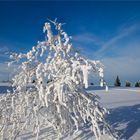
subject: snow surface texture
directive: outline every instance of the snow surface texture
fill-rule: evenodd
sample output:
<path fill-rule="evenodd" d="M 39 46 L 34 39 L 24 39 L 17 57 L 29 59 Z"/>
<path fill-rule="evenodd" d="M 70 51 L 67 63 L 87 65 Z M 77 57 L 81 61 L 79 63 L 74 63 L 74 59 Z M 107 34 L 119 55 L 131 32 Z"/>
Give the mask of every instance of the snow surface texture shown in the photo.
<path fill-rule="evenodd" d="M 50 21 L 52 22 L 57 33 L 56 35 L 53 34 L 51 24 L 49 23 L 45 23 L 44 32 L 47 32 L 47 36 L 45 41 L 40 42 L 35 46 L 26 54 L 14 54 L 10 57 L 16 62 L 20 62 L 22 63 L 19 69 L 19 73 L 15 76 L 13 80 L 14 82 L 12 86 L 16 88 L 12 92 L 8 91 L 8 93 L 1 96 L 0 101 L 0 139 L 4 140 L 6 139 L 10 140 L 21 139 L 20 135 L 24 132 L 30 133 L 28 130 L 32 131 L 32 135 L 35 135 L 36 140 L 40 139 L 40 135 L 46 130 L 42 130 L 42 128 L 46 129 L 52 133 L 53 138 L 56 137 L 58 139 L 69 138 L 73 135 L 81 130 L 85 130 L 87 126 L 90 130 L 90 131 L 94 133 L 96 140 L 104 139 L 105 137 L 109 137 L 114 140 L 118 137 L 114 131 L 105 120 L 106 113 L 109 113 L 105 108 L 100 105 L 99 100 L 98 102 L 99 97 L 91 93 L 87 93 L 85 89 L 88 87 L 88 76 L 91 71 L 96 74 L 100 77 L 101 85 L 105 84 L 103 77 L 103 65 L 98 61 L 92 61 L 84 58 L 77 53 L 74 49 L 70 41 L 70 37 L 61 28 L 62 24 L 55 21 L 54 22 Z M 50 139 L 49 136 L 45 136 L 44 139 Z"/>
<path fill-rule="evenodd" d="M 113 126 L 115 128 L 118 130 L 120 138 L 126 140 L 140 140 L 140 88 L 129 88 L 123 87 L 117 88 L 111 87 L 108 92 L 104 92 L 103 90 L 96 90 L 96 94 L 100 96 L 101 98 L 101 102 L 105 107 L 110 108 L 111 112 L 107 119 Z M 93 92 L 91 87 L 90 90 L 87 92 Z"/>

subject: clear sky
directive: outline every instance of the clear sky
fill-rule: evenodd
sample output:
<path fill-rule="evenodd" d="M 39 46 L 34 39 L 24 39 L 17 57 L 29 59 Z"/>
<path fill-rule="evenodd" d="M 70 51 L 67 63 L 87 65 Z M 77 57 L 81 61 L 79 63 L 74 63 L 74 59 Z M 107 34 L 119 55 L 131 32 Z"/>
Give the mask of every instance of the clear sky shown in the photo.
<path fill-rule="evenodd" d="M 105 78 L 109 83 L 113 83 L 117 75 L 119 75 L 122 81 L 128 80 L 134 82 L 140 79 L 140 1 L 135 2 L 131 1 L 123 2 L 116 2 L 98 1 L 100 2 L 92 1 L 85 2 L 79 1 L 76 2 L 72 1 L 61 1 L 31 2 L 33 1 L 27 2 L 28 1 L 22 2 L 14 2 L 0 2 L 0 79 L 6 79 L 7 77 L 8 70 L 6 70 L 6 62 L 9 61 L 7 53 L 8 51 L 21 52 L 26 52 L 31 49 L 32 46 L 35 45 L 38 40 L 44 40 L 43 28 L 44 22 L 46 22 L 48 18 L 54 20 L 52 19 L 58 18 L 58 21 L 65 22 L 64 28 L 67 33 L 73 37 L 72 41 L 75 47 L 86 57 L 92 59 L 100 59 L 105 66 Z"/>

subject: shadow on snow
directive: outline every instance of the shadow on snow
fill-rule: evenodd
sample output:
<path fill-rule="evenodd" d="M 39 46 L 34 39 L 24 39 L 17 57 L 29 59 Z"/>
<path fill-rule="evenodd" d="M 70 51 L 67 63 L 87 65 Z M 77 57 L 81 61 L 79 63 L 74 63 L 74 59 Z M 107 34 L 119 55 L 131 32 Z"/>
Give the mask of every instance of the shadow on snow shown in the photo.
<path fill-rule="evenodd" d="M 120 138 L 122 139 L 126 139 L 127 140 L 136 133 L 136 132 L 140 127 L 140 104 L 136 104 L 138 105 L 131 106 L 121 107 L 113 109 L 111 111 L 110 115 L 108 115 L 107 119 L 112 126 L 117 129 L 118 129 L 118 133 L 120 134 Z"/>

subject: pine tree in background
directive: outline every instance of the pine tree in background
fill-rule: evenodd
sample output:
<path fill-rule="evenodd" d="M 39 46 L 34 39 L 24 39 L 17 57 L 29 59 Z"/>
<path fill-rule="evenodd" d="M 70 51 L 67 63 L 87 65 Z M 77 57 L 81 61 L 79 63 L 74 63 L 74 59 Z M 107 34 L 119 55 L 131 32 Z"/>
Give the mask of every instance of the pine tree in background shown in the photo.
<path fill-rule="evenodd" d="M 127 87 L 131 87 L 131 83 L 128 81 L 127 80 L 125 86 Z"/>
<path fill-rule="evenodd" d="M 121 83 L 118 75 L 114 84 L 116 86 L 121 86 Z"/>
<path fill-rule="evenodd" d="M 3 140 L 7 139 L 10 140 L 14 140 L 24 131 L 30 129 L 36 135 L 36 139 L 39 139 L 39 133 L 42 127 L 52 127 L 57 134 L 59 138 L 70 135 L 79 130 L 88 123 L 97 140 L 101 139 L 101 136 L 105 134 L 109 135 L 112 139 L 116 139 L 116 137 L 109 125 L 105 120 L 105 116 L 108 112 L 105 108 L 101 106 L 96 95 L 92 93 L 87 93 L 85 89 L 88 87 L 88 76 L 91 71 L 100 76 L 101 80 L 101 85 L 103 85 L 103 65 L 98 61 L 94 61 L 83 58 L 81 55 L 74 51 L 74 49 L 70 41 L 70 38 L 67 33 L 62 30 L 62 24 L 55 21 L 53 22 L 51 21 L 54 26 L 57 33 L 56 35 L 53 34 L 51 24 L 49 23 L 45 23 L 44 32 L 47 32 L 47 40 L 40 42 L 35 46 L 26 54 L 13 54 L 11 57 L 17 62 L 22 63 L 19 68 L 19 73 L 14 77 L 14 81 L 13 86 L 15 88 L 12 93 L 8 93 L 4 95 L 0 98 L 0 138 Z"/>
<path fill-rule="evenodd" d="M 139 81 L 135 83 L 135 87 L 140 87 L 140 82 Z"/>

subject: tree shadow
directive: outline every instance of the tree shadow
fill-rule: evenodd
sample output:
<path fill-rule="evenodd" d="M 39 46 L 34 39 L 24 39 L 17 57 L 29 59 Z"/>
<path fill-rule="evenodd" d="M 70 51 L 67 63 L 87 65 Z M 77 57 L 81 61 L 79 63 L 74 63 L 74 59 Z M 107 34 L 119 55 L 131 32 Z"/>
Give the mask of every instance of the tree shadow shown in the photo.
<path fill-rule="evenodd" d="M 48 127 L 46 128 L 42 128 L 39 133 L 39 140 L 53 140 L 57 139 L 57 135 L 54 131 L 52 127 Z M 36 134 L 33 134 L 33 132 L 29 132 L 19 135 L 20 140 L 35 140 L 36 138 Z"/>
<path fill-rule="evenodd" d="M 107 119 L 112 126 L 118 130 L 119 135 L 121 139 L 125 139 L 127 140 L 136 133 L 136 132 L 140 127 L 140 104 L 136 104 L 138 105 L 124 107 L 120 107 L 118 108 L 112 109 L 110 115 L 107 116 Z"/>
<path fill-rule="evenodd" d="M 138 105 L 122 107 L 111 109 L 111 113 L 106 117 L 107 120 L 110 125 L 117 130 L 120 137 L 120 139 L 130 140 L 131 137 L 135 134 L 138 129 L 140 129 L 140 104 L 136 104 Z M 61 140 L 67 139 L 67 140 L 71 139 L 76 140 L 80 139 L 82 140 L 93 139 L 95 138 L 93 132 L 91 132 L 89 128 L 90 126 L 88 125 L 81 129 L 81 132 L 77 134 L 73 137 L 73 136 L 68 138 L 64 136 Z M 51 128 L 45 128 L 40 131 L 40 140 L 49 139 L 57 139 L 57 137 L 56 135 Z M 29 135 L 28 134 L 24 136 L 21 138 L 26 140 L 29 139 L 34 139 L 32 138 L 36 136 Z"/>

